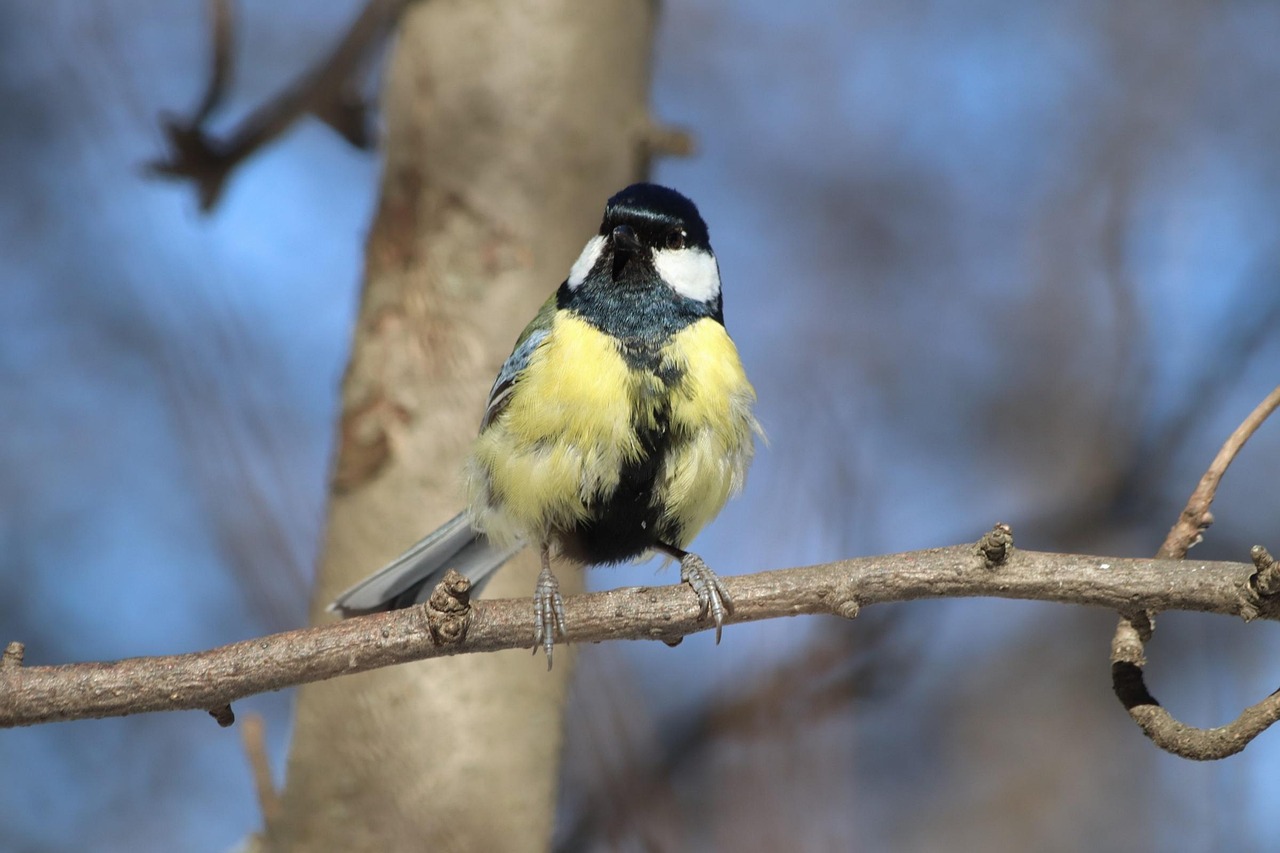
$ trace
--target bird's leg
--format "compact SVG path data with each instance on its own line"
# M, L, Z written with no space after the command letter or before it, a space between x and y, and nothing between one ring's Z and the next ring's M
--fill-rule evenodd
M558 581L550 567L550 545L544 543L540 548L541 570L538 577L533 598L535 611L534 654L540 645L546 653L548 671L552 666L554 640L557 635L564 639L565 614Z
M720 642L723 623L726 616L731 615L734 609L733 602L715 572L697 555L665 543L657 543L656 549L680 561L682 581L688 584L697 595L700 607L699 619L705 619L709 613L715 625L716 644Z

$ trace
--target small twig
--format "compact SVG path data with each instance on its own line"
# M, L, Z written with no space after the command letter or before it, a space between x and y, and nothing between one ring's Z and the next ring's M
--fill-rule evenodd
M211 67L209 81L204 95L191 121L192 126L203 124L221 104L229 88L232 69L232 53L233 23L231 0L208 0L212 36Z
M1213 522L1210 508L1223 475L1248 440L1254 433L1280 405L1280 386L1278 386L1250 413L1227 439L1205 472L1158 552L1158 556L1173 559L1181 559L1188 550L1200 541L1203 533Z
M254 694L430 657L532 647L533 613L528 599L471 601L465 636L451 642L434 637L425 607L414 607L248 640L192 654L92 663L0 669L0 727L168 710L216 708ZM808 567L720 578L736 606L729 624L795 615L843 613L854 590L859 606L932 598L982 596L1088 605L1113 610L1189 610L1241 616L1241 594L1256 569L1252 563L1208 562L1191 564L1155 559L1113 558L1013 550L997 572L987 571L973 543L890 556L861 558ZM635 587L566 598L567 640L576 643L645 638L683 636L709 629L688 586ZM1280 606L1265 601L1258 618L1280 619Z
M1245 710L1236 721L1220 728L1202 729L1182 724L1160 705L1144 684L1145 646L1154 630L1152 613L1160 608L1123 609L1112 644L1111 661L1113 690L1131 717L1157 746L1178 756L1198 760L1220 759L1239 752L1260 733L1280 719L1280 691ZM1182 559L1190 548L1199 543L1213 519L1210 509L1223 475L1249 438L1280 405L1280 387L1276 388L1253 410L1227 439L1202 477L1156 555L1162 559ZM1256 568L1240 592L1240 617L1250 621L1275 599L1274 587L1280 586L1273 561L1263 547L1255 546L1251 554Z
M201 210L208 211L217 203L229 174L241 162L289 128L296 120L309 113L318 117L354 145L365 149L372 144L366 107L353 83L392 31L401 13L411 0L370 0L334 50L271 100L254 110L222 141L209 135L206 125L208 118L225 97L231 74L231 46L232 30L229 0L212 0L213 61L209 84L194 115L188 119L165 113L160 120L171 149L165 159L146 164L147 173L157 176L192 180L198 187Z
M266 745L264 721L259 714L248 714L242 722L241 729L243 746L249 763L264 823L264 833L268 833L280 815L282 807L279 794L275 786Z

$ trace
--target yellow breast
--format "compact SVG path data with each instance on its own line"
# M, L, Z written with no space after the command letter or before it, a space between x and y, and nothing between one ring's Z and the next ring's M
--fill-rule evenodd
M730 338L718 322L702 319L676 333L661 350L658 371L631 368L622 356L620 342L573 315L562 311L553 318L551 332L531 357L512 394L509 405L476 440L468 469L468 495L473 521L498 542L537 541L556 530L567 530L588 518L590 509L615 492L623 466L637 461L645 451L636 429L651 431L667 423L662 436L663 460L653 490L663 504L663 516L678 525L681 541L669 543L682 547L720 510L727 498L741 487L753 451L752 432L759 429L750 409L755 397ZM680 379L669 387L658 376L674 372Z
M723 507L729 497L741 490L754 452L754 434L763 434L751 410L757 396L742 366L737 350L722 324L706 318L679 331L662 351L686 377L675 388L670 400L670 420L673 436L660 474L659 489L665 500L664 515L679 524L683 541L671 543L683 548Z
M617 342L576 317L563 312L554 315L550 334L532 355L506 409L476 440L468 469L469 506L475 523L497 541L536 540L555 528L567 528L584 519L592 496L613 491L624 460L636 458L641 450L632 423L632 388L636 382L620 353Z

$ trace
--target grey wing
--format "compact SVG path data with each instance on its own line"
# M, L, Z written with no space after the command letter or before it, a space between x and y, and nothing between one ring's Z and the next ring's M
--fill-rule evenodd
M521 340L501 368L490 392L486 409L480 425L480 431L484 431L501 413L509 403L517 382L528 364L534 352L548 336L549 330L539 329L531 332Z

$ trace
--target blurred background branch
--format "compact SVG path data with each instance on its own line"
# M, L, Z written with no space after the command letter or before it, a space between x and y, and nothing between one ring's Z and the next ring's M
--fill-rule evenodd
M280 136L304 114L315 115L355 148L368 149L373 145L372 117L361 83L368 74L370 65L383 51L401 13L414 0L370 0L333 50L312 68L240 121L234 130L220 138L211 134L206 123L225 99L233 78L233 0L209 0L212 68L201 103L188 119L167 113L160 121L170 147L168 158L147 164L150 174L194 182L203 211L213 210L232 171L260 148Z

